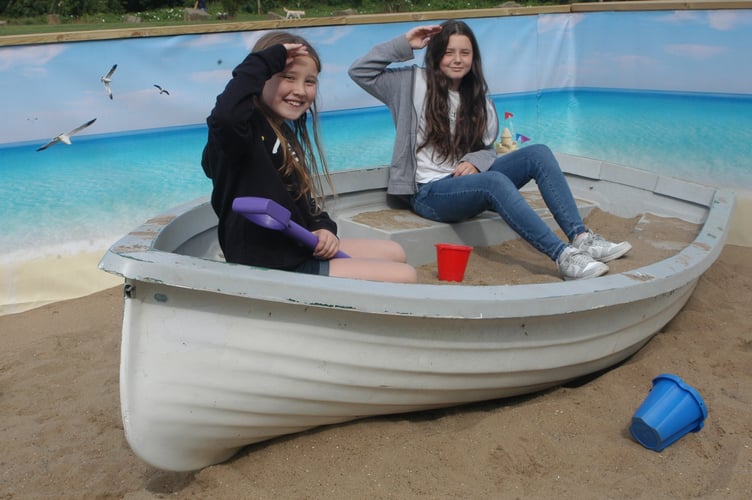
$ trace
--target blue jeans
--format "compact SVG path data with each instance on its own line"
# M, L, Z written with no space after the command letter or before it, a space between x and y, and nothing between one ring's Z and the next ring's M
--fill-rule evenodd
M495 211L517 233L534 247L555 261L566 245L545 223L523 198L519 190L532 179L536 181L544 201L561 229L571 242L577 234L587 230L580 216L570 189L556 159L550 149L544 145L532 145L498 157L487 172L455 177L449 176L421 185L412 199L412 208L418 215L432 220L451 223L471 218L486 210Z

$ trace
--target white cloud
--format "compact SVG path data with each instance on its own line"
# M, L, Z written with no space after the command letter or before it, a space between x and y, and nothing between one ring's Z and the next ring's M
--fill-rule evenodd
M252 31L250 32L246 32L241 35L241 38L243 42L243 45L247 52L250 52L260 37L266 33L265 31Z
M570 30L583 20L583 14L551 14L549 15L541 15L538 19L537 29L539 34L554 31Z
M176 37L181 43L179 45L183 47L194 47L198 48L215 46L223 44L233 44L232 40L237 37L237 33L229 33L225 34L207 34L195 36L180 37Z
M700 21L701 19L700 15L696 12L684 11L679 10L666 15L658 16L654 19L658 22L673 24L682 24L688 21Z
M615 57L614 60L618 65L624 69L630 69L642 67L647 66L655 66L656 62L653 58L646 56L640 55L626 54L619 56Z
M47 44L43 45L22 47L13 47L7 50L0 50L0 70L7 70L23 66L41 66L47 63L65 51L64 45L60 44Z
M749 11L731 10L711 10L704 13L685 11L678 11L662 16L656 17L657 22L680 25L692 22L699 24L707 25L711 28L720 31L729 31L746 24L752 24L752 16Z
M738 12L727 10L722 11L710 11L708 14L708 20L711 28L721 31L727 31L732 30L741 25L750 23L752 19L749 15L745 16Z
M48 73L46 67L22 67L19 71L21 75L23 75L26 79L31 80L44 78Z
M674 44L665 46L665 51L669 54L677 56L688 57L694 59L706 59L714 57L726 51L726 47L697 44Z
M202 84L214 84L218 83L225 84L232 78L232 70L228 69L217 69L217 70L197 72L190 73L190 80Z
M339 63L328 63L324 62L322 68L322 73L329 75L346 73L349 66Z
M319 45L334 45L342 39L350 36L353 31L352 25L347 27L337 26L335 27L331 27L318 29L300 34L305 38L315 47Z

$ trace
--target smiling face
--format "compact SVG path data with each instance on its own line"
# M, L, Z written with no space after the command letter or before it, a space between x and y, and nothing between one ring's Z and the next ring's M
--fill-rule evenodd
M311 57L305 56L296 57L282 72L275 74L266 82L262 92L262 100L269 109L284 120L296 120L310 108L314 101L316 95L318 71L316 63Z
M469 73L472 67L473 59L473 49L471 41L466 35L454 34L449 37L448 44L439 64L440 71L451 80L451 89L456 90L459 88L462 78Z

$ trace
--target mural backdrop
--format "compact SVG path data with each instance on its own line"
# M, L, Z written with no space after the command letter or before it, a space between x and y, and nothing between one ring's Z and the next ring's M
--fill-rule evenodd
M597 88L752 95L752 10L620 12L524 16L468 20L479 39L483 52L485 70L493 95L567 88ZM0 48L0 105L5 119L0 124L0 143L43 141L70 126L97 116L98 124L85 133L104 133L202 123L216 96L230 77L232 68L242 60L261 32L249 32L83 42ZM325 67L321 76L320 97L323 111L378 105L350 81L345 72L352 61L377 43L403 33L416 23L325 27L298 29L320 51ZM110 85L113 98L109 98L100 78L117 63ZM160 93L155 84L167 89L169 96Z
M210 185L201 172L199 160L205 134L204 120L235 67L245 56L262 32L246 32L0 47L0 177L1 256L78 242L110 242L168 206L209 194ZM746 10L548 14L467 20L479 38L487 78L505 127L532 142L544 142L559 151L593 157L742 190L752 186L752 170L748 157L752 147L752 11ZM387 162L393 132L388 112L347 78L349 64L377 43L402 34L417 23L386 24L294 29L316 46L324 62L319 91L319 107L333 116L325 143L338 157L333 168L356 168ZM56 135L90 124L71 137L71 146L58 142L45 147ZM344 123L335 121L341 110L355 110ZM421 63L422 52L406 64Z

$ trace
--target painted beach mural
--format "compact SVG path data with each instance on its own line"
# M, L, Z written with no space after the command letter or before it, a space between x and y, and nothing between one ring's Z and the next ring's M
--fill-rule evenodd
M168 208L208 194L211 187L199 164L206 133L204 120L231 73L262 32L250 31L0 47L0 108L4 111L0 129L0 218L2 225L0 257L5 263L36 256L103 248L148 218ZM752 135L752 62L747 54L752 38L752 9L542 14L468 19L483 48L484 68L509 143L519 147L542 142L563 153L591 157L742 191L752 187L752 166L748 159ZM394 131L388 111L348 79L346 72L351 62L374 45L423 22L392 23L294 28L317 47L324 63L319 94L325 148L333 171L388 164ZM421 63L422 52L406 64Z

